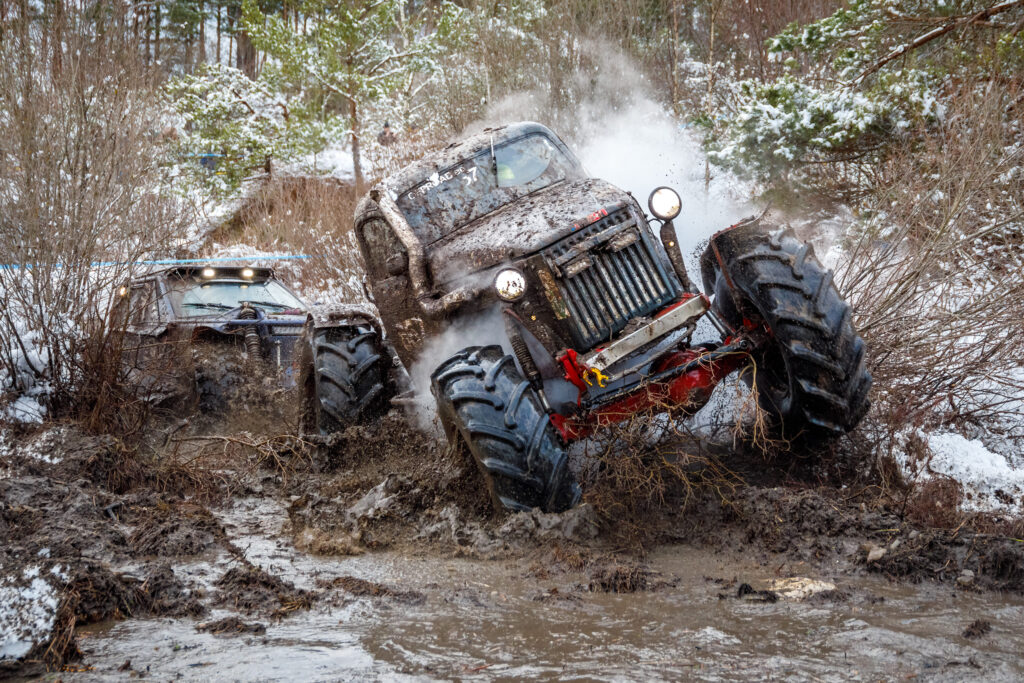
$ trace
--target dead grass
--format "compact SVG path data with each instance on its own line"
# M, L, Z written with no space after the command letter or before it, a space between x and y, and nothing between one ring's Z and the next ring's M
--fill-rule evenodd
M707 493L727 502L744 482L716 457L704 451L701 444L680 416L673 416L665 407L659 415L657 411L635 415L629 420L610 427L588 441L584 458L584 472L586 499L595 509L613 534L626 543L644 545L659 536L668 517L683 512L690 502Z

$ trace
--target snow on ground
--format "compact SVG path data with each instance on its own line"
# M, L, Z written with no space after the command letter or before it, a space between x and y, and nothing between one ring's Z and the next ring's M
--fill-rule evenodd
M22 394L3 410L3 417L13 422L19 422L29 424L41 424L46 414L46 408L33 396L26 394Z
M1017 515L1024 514L1024 470L1006 456L989 449L980 439L969 439L955 432L926 432L918 430L917 435L927 444L928 452L924 460L917 460L902 451L895 454L907 480L919 483L935 477L948 477L958 482L962 487L964 496L962 507L966 512L990 512Z
M308 155L298 162L282 169L281 173L287 175L304 175L309 174L330 177L341 180L350 181L354 179L354 164L352 155L345 144L334 143L317 153Z
M40 566L25 567L20 575L0 577L0 659L16 659L26 656L35 644L45 641L53 627L59 603L57 592L53 585L42 576ZM52 573L59 578L59 568L54 566Z

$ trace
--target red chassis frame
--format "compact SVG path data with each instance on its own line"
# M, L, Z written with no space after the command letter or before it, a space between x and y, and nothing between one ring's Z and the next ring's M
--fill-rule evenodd
M666 410L682 410L688 413L695 412L705 405L714 389L723 378L749 361L751 345L744 334L732 334L716 349L700 346L672 349L658 358L651 369L651 376L668 375L666 380L645 380L623 396L573 415L551 414L549 418L564 441L569 442L585 438L595 431L623 421L637 414L659 406ZM576 354L572 353L560 357L566 369L566 379L585 392L585 386L580 378L586 376L587 368L577 361ZM687 365L693 366L677 375L670 371Z

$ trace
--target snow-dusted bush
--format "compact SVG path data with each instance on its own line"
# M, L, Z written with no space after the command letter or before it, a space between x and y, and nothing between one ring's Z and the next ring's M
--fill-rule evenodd
M772 185L782 183L861 190L872 183L878 167L906 146L913 146L939 132L947 109L955 98L978 98L994 87L1005 88L1024 65L1019 23L1024 20L1024 4L960 0L938 3L915 0L854 0L828 16L809 23L795 23L767 41L766 48L779 73L741 81L710 145L714 160ZM1014 94L1008 90L1009 114L1013 113ZM998 14L1000 22L985 23Z
M114 318L111 303L145 257L164 247L181 232L180 214L163 172L160 132L164 119L148 74L131 39L131 23L119 24L116 17L98 33L84 15L73 14L60 42L47 35L47 28L24 19L0 42L0 172L0 344L0 382L5 393L22 396L6 409L6 417L38 419L40 402L59 412L72 411L92 417L107 414L118 397L123 330Z

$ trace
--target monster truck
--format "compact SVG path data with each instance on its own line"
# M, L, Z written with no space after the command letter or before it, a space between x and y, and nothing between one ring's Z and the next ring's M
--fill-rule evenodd
M698 411L719 381L736 370L751 385L774 430L783 438L817 444L853 429L867 409L871 378L865 368L865 346L851 323L850 309L810 248L788 230L778 230L757 219L747 219L714 235L700 260L703 294L687 274L673 222L683 205L671 188L657 188L647 201L652 220L632 195L602 180L589 177L570 149L545 126L524 122L484 131L416 162L372 188L355 209L354 226L372 295L394 348L407 368L424 356L424 347L449 327L486 311L499 311L505 329L489 344L464 348L436 366L430 379L439 417L450 443L472 454L497 508L560 511L577 504L581 492L567 463L566 445L604 427L650 410ZM722 339L695 343L690 339L700 318L710 320ZM376 396L377 384L349 382L351 403Z
M158 268L120 288L120 301L126 314L125 332L138 343L129 344L129 376L150 400L179 402L183 396L213 396L228 404L245 387L276 376L278 388L300 392L300 413L305 431L331 432L385 410L393 387L402 386L404 378L396 375L391 359L394 354L381 341L382 334L371 308L356 306L308 306L267 268L182 262L171 267Z

